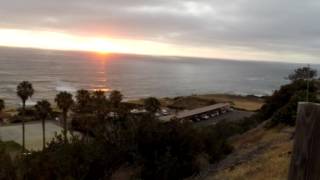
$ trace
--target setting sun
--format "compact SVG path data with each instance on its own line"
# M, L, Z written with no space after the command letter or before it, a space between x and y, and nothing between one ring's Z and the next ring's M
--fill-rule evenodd
M248 55L237 51L228 52L221 48L217 48L213 49L209 48L202 48L189 46L181 47L176 45L145 40L127 39L120 39L109 37L86 37L74 34L68 34L63 32L41 31L28 30L10 29L0 29L0 46L17 47L23 47L43 49L87 51L96 52L100 54L117 53L139 54L148 55L159 55L182 56L193 56L196 54L202 57L207 57L218 56L224 58L232 58L233 56L237 57L243 55Z

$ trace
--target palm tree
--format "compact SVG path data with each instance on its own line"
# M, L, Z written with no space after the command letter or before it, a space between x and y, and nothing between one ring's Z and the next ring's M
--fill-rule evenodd
M82 113L86 113L90 112L91 108L90 107L91 99L90 92L86 90L81 89L83 90L78 90L76 96L76 104L75 108L76 112Z
M68 112L73 104L74 102L72 98L72 94L71 94L67 92L60 92L60 93L56 95L55 101L60 110L62 110L63 117L64 139L65 143L67 143L67 116Z
M108 112L109 112L108 107L109 109L109 103L106 97L104 92L102 91L95 91L92 96L92 101L94 109L94 111L98 119L99 120L103 120Z
M111 92L109 96L109 100L111 104L111 108L114 114L113 118L115 119L115 118L119 116L120 108L120 104L122 100L123 96L120 91L115 90L111 91Z
M22 101L22 134L22 141L23 151L25 148L25 121L24 117L25 113L25 107L27 99L31 97L34 93L34 91L33 87L31 83L27 81L22 81L17 87L17 94Z
M43 140L43 149L45 149L45 144L46 140L45 135L45 120L49 117L52 112L51 106L49 102L46 100L41 100L43 101L38 101L36 105L35 106L36 111L37 115L42 121Z
M93 108L93 103L91 95L89 91L88 90L80 89L82 90L78 90L76 94L76 100L74 108L74 112L76 112L77 117L76 119L80 120L80 127L82 127L82 124L85 129L85 132L84 139L88 140L89 134L89 129L90 124L89 124L92 119L90 115L91 115Z
M157 99L153 97L150 97L144 100L144 106L146 110L150 113L154 114L160 109L160 105L161 105L158 99Z
M118 108L120 103L121 103L123 96L120 91L114 90L110 93L109 98L110 102L113 108Z

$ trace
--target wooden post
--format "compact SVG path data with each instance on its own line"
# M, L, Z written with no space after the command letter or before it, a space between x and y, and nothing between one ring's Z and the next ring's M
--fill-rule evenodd
M303 102L300 102L298 105L295 139L289 172L288 180L320 180L320 104Z

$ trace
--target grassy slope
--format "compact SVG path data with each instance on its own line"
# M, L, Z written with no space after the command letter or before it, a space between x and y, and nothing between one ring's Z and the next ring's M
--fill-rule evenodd
M227 159L223 160L219 166L221 169L210 170L206 177L200 179L213 180L257 180L255 179L264 180L283 180L287 179L288 170L292 148L292 139L291 139L293 128L283 127L279 127L267 130L259 127L231 140L236 150Z
M206 95L198 95L198 97L202 97L208 99L212 99L216 101L217 102L228 102L232 103L232 106L236 108L241 109L252 111L254 111L260 109L264 103L263 99L258 97L249 97L236 95L222 94L210 94Z
M236 108L251 111L259 110L264 103L263 99L258 97L249 97L236 95L222 94L207 94L205 95L194 95L181 97L175 100L175 98L161 98L160 101L163 106L166 106L174 104L182 104L184 105L186 109L193 109L199 107L205 106L209 104L213 101L218 102L230 102L234 108ZM141 98L140 100L136 100L130 101L131 103L142 104L143 104L143 100Z

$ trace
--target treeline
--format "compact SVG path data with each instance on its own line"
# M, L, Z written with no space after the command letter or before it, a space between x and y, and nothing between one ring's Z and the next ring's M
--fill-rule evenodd
M290 74L287 78L291 83L281 86L279 90L274 91L274 93L270 96L266 97L265 104L258 113L257 118L262 120L266 120L270 119L271 121L270 125L272 126L280 123L287 124L292 126L295 125L296 117L298 102L312 102L319 103L318 97L319 81L317 77L317 71L309 67L304 67L296 69L292 74Z
M129 173L131 178L144 179L182 179L198 173L202 167L209 163L213 163L223 158L231 152L232 148L227 142L228 135L219 127L211 127L200 129L195 127L188 123L182 123L175 121L164 123L160 122L150 115L144 115L142 116L128 116L124 121L120 121L116 118L113 120L101 122L98 127L92 130L93 135L90 139L85 139L74 136L66 142L62 136L58 136L50 143L46 147L43 151L33 152L29 155L25 156L19 156L11 164L8 160L8 155L2 154L0 156L5 158L0 158L0 169L6 170L7 179L86 179L109 179L117 173ZM121 170L122 168L127 169L123 172Z
M55 114L61 117L64 131L48 144L44 144L42 151L18 154L12 160L6 151L0 151L0 179L102 179L110 179L118 173L128 173L131 178L144 179L182 179L198 173L202 167L209 163L213 163L223 158L232 151L232 147L227 143L227 139L230 135L216 127L200 128L195 128L192 124L175 121L165 123L158 120L154 113L160 110L160 103L157 99L152 97L145 100L143 106L148 112L140 114L134 114L129 112L133 108L130 104L122 102L123 95L118 91L112 91L108 96L102 91L90 92L86 90L79 90L73 99L71 94L63 91L56 95L55 102L61 113L53 113L51 105L48 101L42 100L30 109L25 107L26 100L33 95L34 91L31 82L22 82L17 89L18 95L21 99L23 104L21 112L17 118L21 120L23 127L27 116L32 116L36 119L42 120L43 126L43 142L45 142L45 121L52 118ZM67 136L67 131L72 132L74 129L81 132L82 136ZM67 123L68 118L72 123Z

